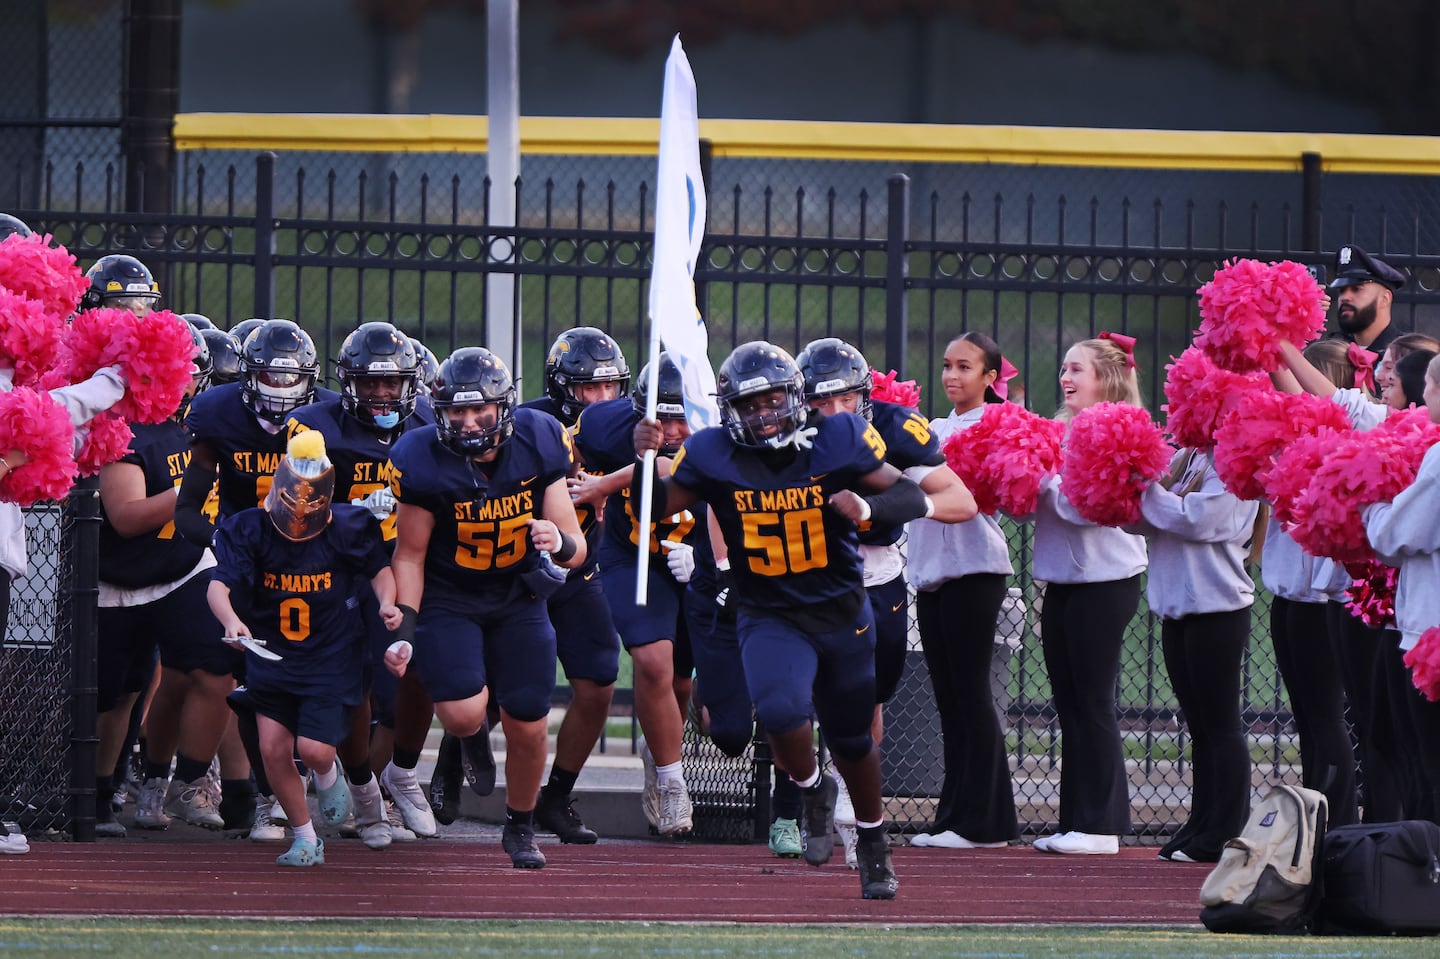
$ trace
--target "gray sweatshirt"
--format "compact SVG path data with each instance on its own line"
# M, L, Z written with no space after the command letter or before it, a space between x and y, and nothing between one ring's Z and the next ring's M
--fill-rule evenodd
M1254 584L1245 567L1259 503L1239 499L1226 489L1216 473L1210 454L1195 453L1182 477L1168 490L1157 481L1146 490L1141 500L1142 520L1134 530L1147 536L1149 543L1148 603L1153 612L1168 620L1200 613L1228 612L1249 607L1254 601Z
M1273 516L1269 521L1262 553L1261 573L1263 585L1276 596L1295 602L1322 603L1332 600L1343 600L1352 581L1342 566L1329 559L1316 557L1304 551L1283 529Z
M1436 507L1440 493L1440 444L1427 450L1414 482L1388 503L1371 504L1362 514L1370 544L1382 561L1399 568L1395 605L1397 627L1401 633L1401 649L1410 650L1428 628L1440 626L1440 516Z
M934 591L945 581L976 573L1013 574L1007 540L994 517L978 514L974 519L961 523L943 523L928 519L915 519L908 524L907 558L907 579L918 591ZM931 430L941 445L953 433L977 424L984 410L983 406L963 414L951 413L948 417L931 421Z
M1144 571L1147 565L1147 551L1144 537L1112 527L1094 525L1081 517L1060 491L1060 477L1054 475L1043 485L1037 509L1030 518L1035 526L1033 577L1048 582L1071 584L1109 582L1127 579Z

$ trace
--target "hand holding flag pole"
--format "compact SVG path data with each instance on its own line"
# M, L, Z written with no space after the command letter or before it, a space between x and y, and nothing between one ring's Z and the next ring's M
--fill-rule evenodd
M650 329L646 419L656 419L661 343L681 372L686 417L692 432L718 424L718 412L714 401L715 379L708 357L708 339L703 320L696 306L693 276L700 253L706 215L705 187L700 169L697 94L693 74L677 34L666 63L662 100L656 196L656 216L649 302ZM636 591L636 604L646 605L651 528L648 520L653 502L652 469L654 450L645 453L641 500L637 514L639 521L639 551Z

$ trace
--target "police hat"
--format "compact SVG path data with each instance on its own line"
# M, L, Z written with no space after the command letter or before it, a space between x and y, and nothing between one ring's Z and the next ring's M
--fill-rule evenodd
M1357 246L1345 244L1337 250L1334 277L1328 286L1332 289L1341 288L1371 282L1382 284L1393 291L1401 288L1406 282L1405 275Z

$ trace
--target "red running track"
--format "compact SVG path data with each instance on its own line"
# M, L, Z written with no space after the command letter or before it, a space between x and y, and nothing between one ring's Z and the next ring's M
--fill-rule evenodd
M1118 856L1076 857L1039 854L1028 847L975 851L896 848L893 858L902 889L892 902L862 901L856 874L845 868L839 854L823 869L773 858L765 847L615 841L591 847L543 845L550 864L541 871L513 870L496 842L433 841L370 852L351 840L327 842L327 864L311 869L280 869L272 861L282 847L236 842L103 843L87 844L34 842L27 856L0 856L0 912L15 915L141 915L259 917L378 917L769 922L1040 923L1056 922L1186 924L1198 921L1197 892L1210 867L1156 861L1154 848L1124 848Z

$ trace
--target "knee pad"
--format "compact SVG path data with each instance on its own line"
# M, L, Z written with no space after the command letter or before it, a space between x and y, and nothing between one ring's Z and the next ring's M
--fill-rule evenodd
M857 762L865 758L874 747L873 740L868 730L856 735L833 737L827 734L824 738L832 754L844 760L852 762Z

